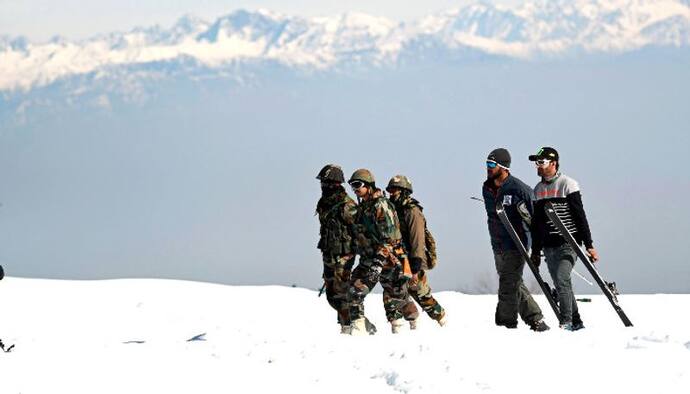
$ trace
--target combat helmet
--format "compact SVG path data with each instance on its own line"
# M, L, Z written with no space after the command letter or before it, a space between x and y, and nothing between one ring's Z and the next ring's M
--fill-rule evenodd
M352 175L348 181L348 183L352 183L354 181L360 181L365 183L369 185L373 185L375 184L375 180L373 174L367 169L357 169Z
M412 184L409 178L404 175L396 175L391 178L386 189L388 190L393 187L395 187L407 190L411 193L413 192Z
M331 181L340 183L344 183L344 174L341 167L334 164L328 164L322 168L315 178L321 181Z

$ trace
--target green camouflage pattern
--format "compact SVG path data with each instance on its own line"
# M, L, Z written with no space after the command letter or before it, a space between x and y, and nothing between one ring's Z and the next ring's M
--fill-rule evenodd
M337 320L339 324L346 325L350 325L351 322L349 305L347 300L352 268L356 257L353 253L348 255L338 256L323 255L323 277L325 284L326 297L329 304L337 313Z
M320 226L320 238L317 247L325 254L333 256L340 256L354 253L353 236L353 225L358 212L356 204L347 194L343 189L339 192L327 197L322 197L318 202L316 211L319 218Z
M378 188L370 199L360 203L356 223L356 243L358 252L360 256L360 262L353 272L348 297L350 304L350 313L353 320L364 316L364 297L380 282L386 293L384 297L384 306L389 322L403 317L402 309L406 305L408 296L406 283L407 279L403 274L403 267L401 262L407 259L401 241L400 226L395 209L391 203Z
M386 189L391 189L389 188L396 187L410 191L408 192L413 192L412 184L410 180L407 176L403 175L396 175L390 179Z
M409 295L418 303L431 319L438 321L445 315L445 310L432 295L431 288L428 283L428 277L425 271L421 270L417 275L417 277L409 281L408 286ZM406 314L405 318L408 320L412 320Z
M360 259L360 262L353 271L348 294L348 300L350 304L350 316L353 321L364 316L364 299L379 282L384 290L384 295L383 299L384 307L388 321L392 321L404 317L403 310L408 303L407 279L402 274L402 267L394 265L388 262L383 263L377 258L372 259Z
M383 246L388 246L389 251L391 245L398 244L401 240L400 224L393 204L385 197L381 191L377 189L370 200L362 201L359 206L359 212L357 216L355 230L357 249L359 254L365 257L372 257L378 253Z
M423 209L417 200L407 195L402 195L402 198L393 201L400 221L400 227L403 243L407 252L414 256L424 253L425 257L422 268L413 279L408 282L408 291L411 298L418 303L431 319L438 321L445 315L445 311L433 296L428 281L428 276L424 269L431 264L435 265L436 258L435 247L435 241L427 229L426 220L423 216ZM408 299L407 304L403 309L405 320L413 320L417 318L418 312L412 301ZM411 226L416 226L417 235L423 230L424 238L413 243L410 235L412 231ZM412 217L417 217L417 221L412 221ZM433 247L428 246L431 240Z
M352 175L348 181L348 183L358 180L371 185L375 183L375 179L373 175L369 170L365 169L357 169Z

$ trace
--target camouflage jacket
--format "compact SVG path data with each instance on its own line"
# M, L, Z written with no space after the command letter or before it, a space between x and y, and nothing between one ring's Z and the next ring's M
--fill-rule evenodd
M335 255L344 255L354 253L353 244L353 227L357 212L357 206L353 199L348 196L344 189L328 197L322 197L317 204L316 212L319 218L320 226L320 238L317 246L324 254Z
M408 197L401 201L392 202L396 208L397 214L400 221L400 228L403 242L409 258L419 258L423 265L427 263L426 250L426 237L425 233L426 225L426 220L423 214L423 208L415 198Z
M391 250L393 246L400 244L401 240L400 224L395 210L395 206L384 196L380 189L376 189L371 199L361 202L359 206L359 211L356 221L356 242L358 253L365 257L372 257L378 254L386 254ZM385 248L387 251L382 253Z

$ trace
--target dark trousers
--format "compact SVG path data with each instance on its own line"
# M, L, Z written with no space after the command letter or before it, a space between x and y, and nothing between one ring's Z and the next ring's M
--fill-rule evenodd
M579 323L581 320L572 287L571 276L572 271L577 258L576 252L566 243L558 247L548 247L544 248L545 259L551 276L557 291L560 311L561 314L559 318L561 324L572 323Z
M518 313L526 324L531 324L544 318L543 317L541 310L530 294L523 282L522 277L524 262L518 251L494 251L494 256L496 268L499 278L498 301L495 317L495 321L496 325L512 328L517 327L517 321Z

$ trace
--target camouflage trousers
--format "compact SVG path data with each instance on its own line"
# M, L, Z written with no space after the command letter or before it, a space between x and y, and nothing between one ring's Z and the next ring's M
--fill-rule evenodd
M445 315L445 310L432 295L432 290L428 283L428 276L424 270L420 270L416 279L413 279L408 282L408 288L409 296L405 306L403 306L403 312L405 320L415 320L419 314L412 300L419 304L431 319L438 321Z
M404 277L401 265L382 264L378 259L365 257L360 259L358 266L353 270L348 295L348 300L350 304L350 315L352 320L364 317L364 299L379 282L380 282L384 290L383 300L387 318L389 322L403 317L403 308L407 303L408 296L407 285L407 278Z
M355 258L353 254L338 256L329 255L323 254L323 278L326 286L325 289L326 297L329 304L337 313L337 317L338 323L350 325L349 307L347 297L351 273Z

